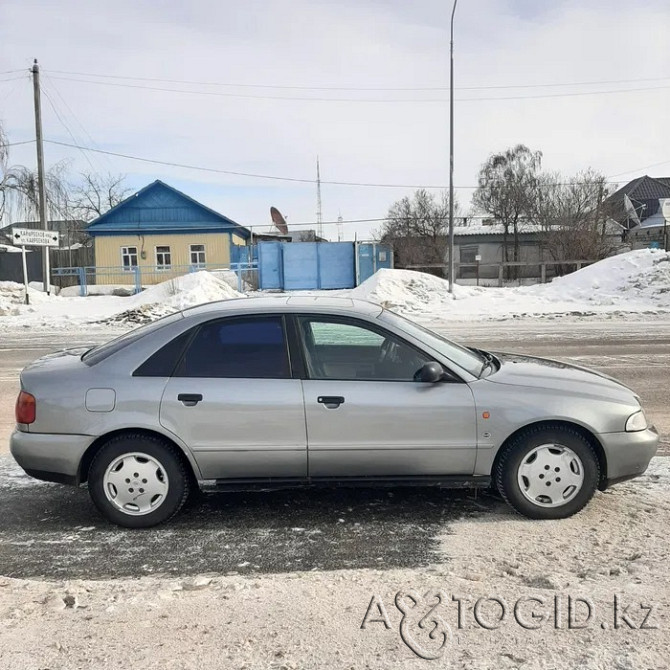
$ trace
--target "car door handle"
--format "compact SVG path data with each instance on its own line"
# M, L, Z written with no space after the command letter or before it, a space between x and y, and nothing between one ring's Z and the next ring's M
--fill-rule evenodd
M202 394L180 393L177 397L178 401L180 401L186 406L195 406L199 402L203 400Z
M320 396L317 398L317 402L325 405L329 409L335 409L345 402L345 398L342 396Z

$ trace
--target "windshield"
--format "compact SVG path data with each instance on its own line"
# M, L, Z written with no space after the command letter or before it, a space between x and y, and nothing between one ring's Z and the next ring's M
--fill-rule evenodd
M108 342L88 350L82 357L82 361L91 366L100 362L121 349L150 333L171 323L183 317L182 312L176 312L145 325L134 329Z
M479 377L483 369L483 364L487 363L486 359L471 350L444 337L433 331L403 317L391 311L385 309L380 315L380 319L398 327L410 335L424 342L463 369L475 376Z

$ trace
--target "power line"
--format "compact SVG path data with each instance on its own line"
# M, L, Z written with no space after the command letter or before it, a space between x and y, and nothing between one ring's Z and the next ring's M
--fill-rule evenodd
M424 104L447 103L448 99L439 98L418 100L409 98L403 99L343 98L329 98L294 96L279 96L247 94L197 90L190 90L134 84L88 80L69 77L56 76L52 79L79 83L163 92L177 93L181 94L244 99L257 99L287 101L346 103L383 103L397 104L401 103ZM521 100L592 96L670 89L670 85L665 86L644 87L598 91L589 91L532 95L455 98L456 102L475 102Z
M41 85L41 90L47 99L57 118L63 127L71 138L75 145L80 151L89 165L92 171L95 172L96 170L93 164L84 150L79 144L69 127L65 122L58 110L54 102L45 87Z
M146 163L219 174L297 183L316 184L316 179L311 179L242 172L173 162L146 158L127 154L89 147L53 140L45 140L45 142L54 145L78 149ZM322 184L341 186L372 187L377 188L404 188L411 189L444 190L447 186L439 185L393 184L321 180ZM567 186L588 185L589 182L553 182L545 186ZM474 190L479 186L455 186L454 188L465 190ZM670 163L670 161L665 161L656 165ZM619 175L611 175L608 180Z
M80 146L53 140L44 140L50 144L86 150L131 160L172 167L236 176L300 183L315 184L315 179L288 177L250 173L184 164L167 161L150 159L127 154ZM345 186L378 187L393 188L408 188L443 189L445 186L436 186L397 184L364 183L320 180L322 184ZM475 187L458 187L462 188L477 188Z
M669 164L670 160L666 160L657 163L640 167L635 169L621 172L611 176L607 178L610 179L623 175L641 171L654 167L657 167L663 165Z
M32 140L27 140L10 143L9 143L4 146L9 147L20 146L22 145L31 144L35 142L36 140L34 139L30 139Z
M52 73L74 76L94 77L98 78L179 84L236 88L254 88L280 90L355 91L399 92L403 91L414 92L447 91L449 87L346 87L257 84L202 81L129 76L56 70L51 70ZM644 78L555 83L493 85L456 87L456 90L490 90L569 87L575 86L598 85L621 84L660 81L667 81L670 77L659 77L655 78Z
M48 81L50 88L62 102L64 106L69 112L71 117L83 132L94 147L99 149L101 148L79 120L74 112L63 96L62 96L50 77L45 76L45 80ZM105 155L105 159L110 166L112 165L110 158ZM79 144L74 138L75 144ZM70 133L71 137L72 133Z

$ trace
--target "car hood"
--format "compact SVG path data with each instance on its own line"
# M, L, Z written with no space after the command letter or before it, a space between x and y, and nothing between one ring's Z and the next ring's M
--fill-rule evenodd
M486 378L490 382L507 385L531 387L554 390L559 390L581 395L595 396L625 402L639 403L639 399L634 392L616 379L593 370L549 359L517 354L497 352L493 353L500 362L500 369Z

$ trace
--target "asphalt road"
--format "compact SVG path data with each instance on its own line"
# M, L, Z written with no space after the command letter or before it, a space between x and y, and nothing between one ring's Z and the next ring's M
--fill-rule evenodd
M100 578L154 574L251 573L372 567L377 568L428 566L437 547L437 535L463 516L484 516L503 504L489 494L423 489L372 490L368 489L290 491L267 493L219 493L200 496L176 519L162 528L145 531L127 531L107 524L96 513L85 490L40 483L23 476L6 453L20 368L31 360L55 349L100 341L108 336L100 332L76 337L52 333L3 336L0 351L0 575L27 578ZM670 417L668 375L670 368L670 321L547 322L494 324L459 324L448 329L458 340L499 351L517 351L569 361L598 369L621 380L639 392L649 416L661 432L665 452L670 441Z

